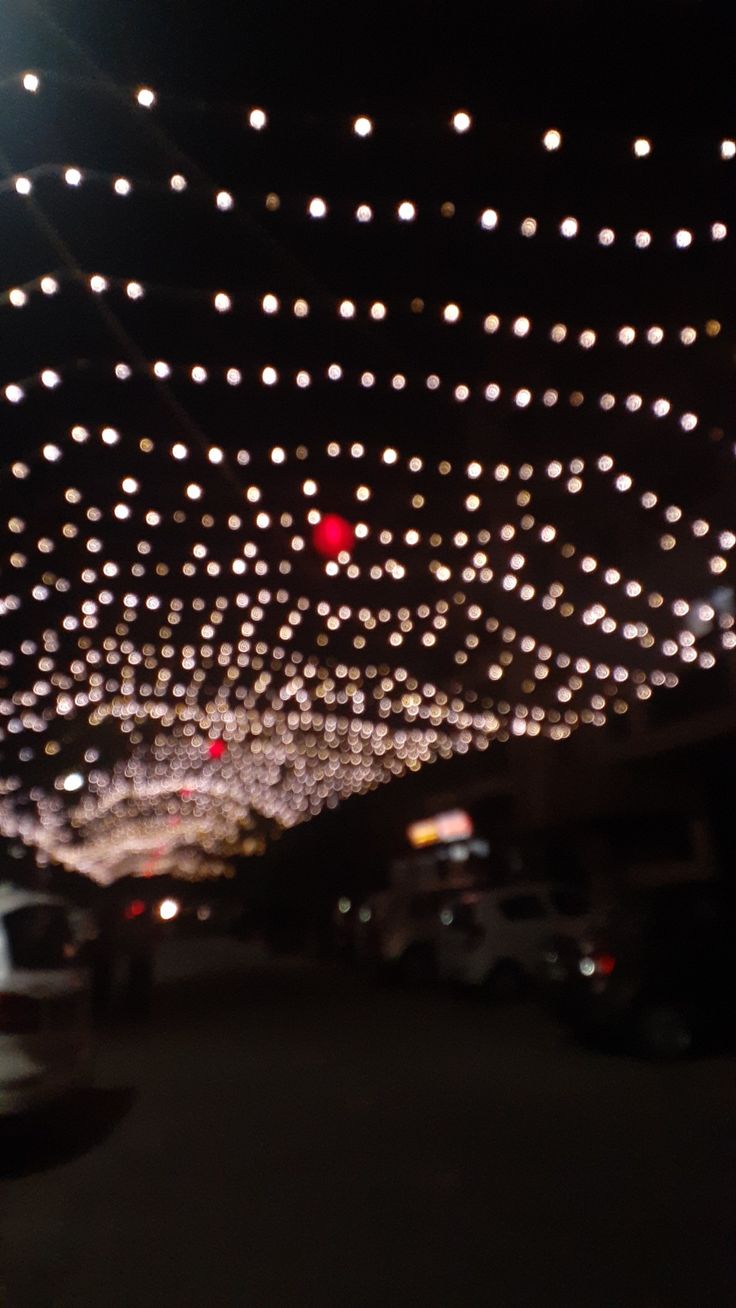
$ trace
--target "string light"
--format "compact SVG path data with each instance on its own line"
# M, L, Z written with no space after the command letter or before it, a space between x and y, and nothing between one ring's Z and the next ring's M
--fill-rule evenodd
M260 822L289 826L409 769L518 734L559 740L676 684L678 663L705 670L736 643L727 578L736 534L711 503L705 516L669 503L615 457L569 446L593 417L612 411L611 440L636 421L633 449L650 436L706 458L732 459L731 446L693 398L687 408L643 380L649 354L717 340L721 322L557 321L553 313L495 312L458 287L404 299L377 285L373 296L309 286L309 302L274 272L278 292L247 287L167 288L110 274L46 272L0 296L25 322L69 286L120 298L129 318L142 322L162 296L184 292L188 302L224 315L217 337L245 314L273 316L303 339L328 316L346 345L298 357L273 343L234 349L235 366L215 347L189 360L131 357L59 362L3 384L7 404L48 404L2 472L11 490L1 612L18 613L0 655L14 688L0 691L0 724L8 765L0 779L0 829L19 831L43 853L102 878L192 845L211 858L249 848ZM491 444L469 426L460 445L436 435L413 449L398 421L378 446L356 429L289 437L285 388L309 407L326 386L353 389L371 410L380 392L405 413L432 394L449 404L500 403ZM567 214L528 216L424 197L389 199L374 210L408 225L441 218L508 238L554 237L602 248L671 250L729 238L725 223L616 232ZM587 378L586 352L624 347L620 362L639 360L642 378L612 388L555 386L534 367L524 376L502 360L479 372L466 333L494 336L483 349L574 350ZM60 398L73 405L88 376L117 414L115 395L174 378L216 429L200 433L181 407L173 432L148 404L146 429L95 425L85 400L73 424L58 424L59 399L46 394L74 377ZM373 203L266 194L265 210L304 221L334 215L319 240L328 239L338 221L372 222ZM281 398L258 401L258 426L278 412L278 434L234 444L214 426L239 399L222 385ZM77 207L96 189L106 204L132 193L128 177L51 165L43 175L80 191ZM394 321L458 349L409 368L389 355ZM172 205L203 191L210 210L233 210L236 195L172 174L160 185ZM119 762L90 756L89 736L100 728L120 739ZM566 423L553 419L542 459L530 423L567 405ZM25 788L39 754L53 778L27 805ZM84 760L70 757L67 736L54 723L84 723ZM616 559L616 534L593 530L607 503L627 544ZM456 110L446 135L485 131L464 108ZM240 124L261 133L270 123L266 109L242 106ZM551 127L534 144L540 158L562 148L562 133ZM375 123L361 114L340 125L357 138L372 136ZM239 209L263 215L264 199L237 191ZM142 108L156 108L156 93L142 86L129 93ZM653 150L649 138L636 138L631 153L640 160ZM356 352L380 333L381 356ZM3 192L27 196L14 176ZM496 237L482 246L494 259Z

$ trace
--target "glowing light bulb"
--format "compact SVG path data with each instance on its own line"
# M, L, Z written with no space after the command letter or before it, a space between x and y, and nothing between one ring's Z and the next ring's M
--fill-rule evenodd
M550 129L545 132L542 141L545 149L551 152L559 149L562 143L562 136L558 129Z
M23 195L29 195L32 190L32 183L30 179L23 176L18 176L15 181L15 189L18 194Z
M320 197L315 196L311 198L308 204L308 212L309 216L316 219L320 219L325 217L327 213L327 203Z
M416 216L416 207L411 201L405 200L398 205L397 212L398 218L402 221L406 222L413 221Z
M640 137L634 140L632 147L635 157L640 158L644 158L650 155L652 150L652 146L651 142L648 138Z
M227 312L232 308L232 301L230 296L224 292L219 292L215 294L214 301L214 305L217 311L222 313Z
M362 115L357 117L353 121L353 131L355 135L361 138L365 138L371 135L373 131L373 124L371 119L366 116Z
M263 130L267 125L267 115L263 108L255 107L250 110L248 117L248 121L251 128L257 131Z
M216 194L216 205L219 210L224 212L232 209L234 205L234 199L231 193L225 190L219 190Z
M463 134L469 130L472 124L472 119L470 114L465 110L459 110L454 113L451 120L452 126L456 133Z
M573 217L566 217L560 224L560 232L562 236L568 239L575 237L578 233L579 227L578 220Z
M496 210L492 208L487 208L482 211L480 218L480 225L485 230L493 230L498 226L499 216Z
M82 181L82 173L77 167L68 167L64 173L64 179L67 185L74 187L78 187Z
M263 297L261 301L262 310L267 314L273 314L279 311L280 306L280 302L277 296L271 293L267 293Z
M131 191L132 189L130 181L124 177L119 177L114 180L113 188L116 194L123 196L127 196Z
M140 106L148 109L154 106L156 102L156 94L150 87L140 87L136 93L136 98L137 102Z
M26 72L22 78L22 86L27 92L35 94L38 90L40 86L40 80L37 74L32 72Z

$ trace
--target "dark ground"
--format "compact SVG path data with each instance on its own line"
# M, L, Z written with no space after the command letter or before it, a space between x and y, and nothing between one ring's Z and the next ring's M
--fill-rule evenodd
M154 1308L246 1305L263 1308L492 1305L496 1308L696 1308L725 1308L736 1303L736 1061L724 1057L668 1068L577 1049L529 1004L493 1010L435 995L379 989L331 965L266 962L235 941L170 944L151 1024L113 1027L101 1041L96 1090L50 1118L46 1140L13 1141L2 1132L2 1308Z

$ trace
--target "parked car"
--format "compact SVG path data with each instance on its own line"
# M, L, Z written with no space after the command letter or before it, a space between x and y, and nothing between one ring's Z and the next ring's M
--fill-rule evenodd
M499 888L461 893L441 910L442 931L438 939L438 966L441 979L501 996L517 993L537 979L541 969L543 942L552 933L575 940L589 923L589 905L586 896L574 888L534 882L520 883Z
M86 977L77 957L78 945L67 905L62 899L2 883L0 887L0 1116L23 1112L41 1106L86 1080L90 1071L91 1028Z
M441 911L456 899L459 888L443 887L408 893L390 891L378 892L359 908L359 922L356 940L356 955L360 961L369 963L408 985L426 983L436 978L439 940L442 930Z
M546 968L549 987L559 1013L580 1035L615 1035L644 1053L658 1057L679 1057L701 1047L719 1043L734 1033L733 966L736 955L736 887L712 880L666 885L628 897L623 905L602 916L598 924L579 943L558 939L551 940L546 951Z

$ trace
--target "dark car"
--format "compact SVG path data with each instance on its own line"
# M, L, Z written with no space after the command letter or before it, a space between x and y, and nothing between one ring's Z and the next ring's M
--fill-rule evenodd
M582 1036L615 1035L645 1053L658 1057L678 1057L698 1049L725 1043L734 1035L733 973L736 956L736 887L713 881L665 885L633 896L622 906L603 915L584 941L551 939L545 951L546 980L558 1013Z

